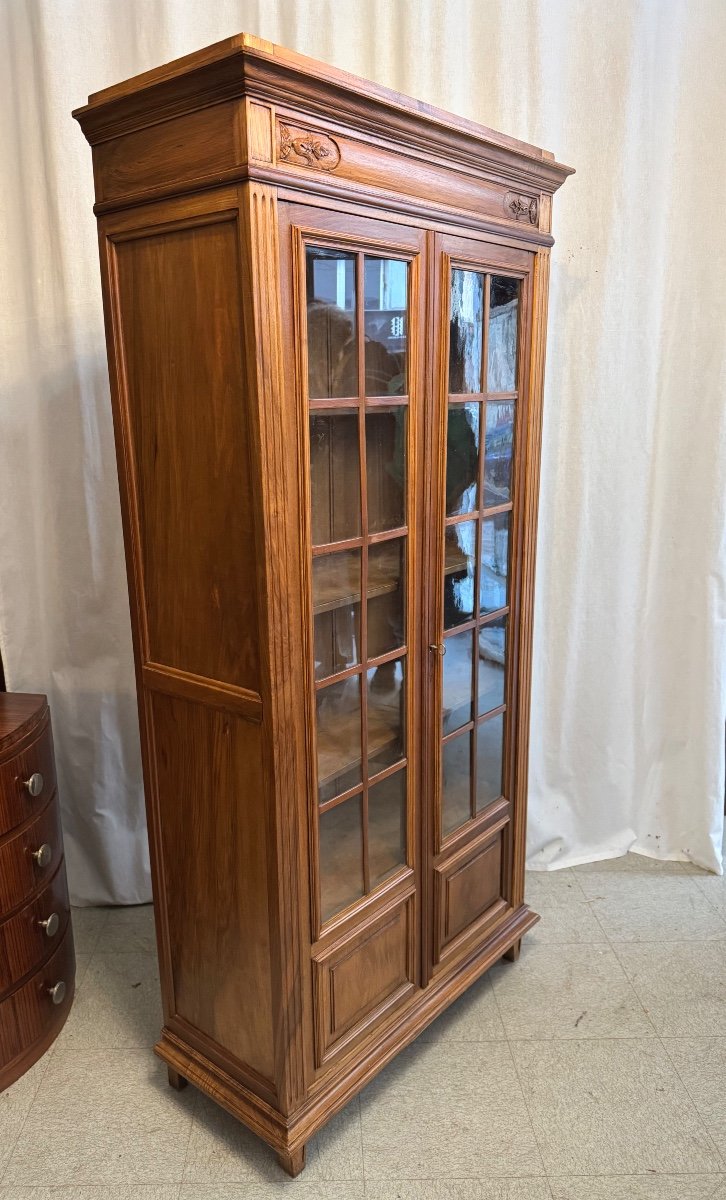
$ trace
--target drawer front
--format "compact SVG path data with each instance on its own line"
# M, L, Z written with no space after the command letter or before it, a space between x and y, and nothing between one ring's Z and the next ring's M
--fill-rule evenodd
M2 1084L4 1069L21 1055L27 1052L46 1035L61 1027L72 1002L75 976L75 965L72 932L69 925L60 946L44 966L23 985L0 1003L0 1088ZM59 983L65 984L65 993L61 1003L54 1003L50 990Z
M7 914L21 904L52 878L62 858L62 837L57 799L54 799L24 831L0 842L0 914ZM51 849L48 860L44 865L36 859L35 854L45 845Z
M435 870L434 904L437 945L437 963L454 953L465 940L488 934L491 927L510 909L502 895L503 829L499 828L464 848Z
M56 782L51 728L49 721L36 740L18 754L0 764L0 837L22 823L45 806L55 790ZM34 796L27 785L32 780Z
M319 1068L375 1029L394 1007L398 1007L415 989L414 895L410 895L385 909L367 926L340 941L313 963L316 1014L316 1064Z
M0 924L0 998L20 980L38 966L53 953L63 939L70 914L66 877L65 865L62 860L55 875L41 893L15 915Z

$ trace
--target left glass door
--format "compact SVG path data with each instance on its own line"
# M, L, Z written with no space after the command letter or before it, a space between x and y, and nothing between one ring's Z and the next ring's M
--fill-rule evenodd
M418 290L417 258L408 247L372 245L310 234L303 239L301 270L304 275L304 349L302 369L308 432L308 506L310 545L311 685L314 734L315 865L318 932L366 900L370 906L387 883L412 873L416 859L412 791L415 714L413 641L417 623L412 575L416 561L413 499L416 467L415 365L411 362L412 312Z

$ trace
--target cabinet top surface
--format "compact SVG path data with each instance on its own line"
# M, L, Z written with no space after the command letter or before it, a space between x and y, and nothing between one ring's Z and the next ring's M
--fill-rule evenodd
M383 126L386 136L409 135L414 129L438 144L449 138L466 140L541 167L554 191L574 169L556 162L552 153L487 127L244 32L90 95L87 105L73 111L91 144L140 125L143 115L156 121L189 108L249 94L280 102L305 103L311 110L334 111L341 121Z
M47 706L46 696L41 694L7 693L0 693L0 751L5 750L22 736L32 724L36 723L45 713Z

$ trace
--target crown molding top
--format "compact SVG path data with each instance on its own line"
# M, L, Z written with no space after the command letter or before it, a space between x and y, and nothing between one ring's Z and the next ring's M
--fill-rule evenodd
M441 154L471 170L504 170L553 193L574 170L556 161L551 153L397 92L247 34L240 34L90 95L87 105L73 112L91 146L199 108L237 98L250 97L302 112L329 118L335 112L336 122L359 132L379 137L384 126L386 142Z

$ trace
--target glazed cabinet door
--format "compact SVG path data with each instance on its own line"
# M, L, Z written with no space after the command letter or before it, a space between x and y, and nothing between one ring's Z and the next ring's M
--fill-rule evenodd
M516 699L518 680L519 565L522 525L523 447L527 416L527 371L529 287L532 256L524 251L440 235L436 255L439 349L436 376L438 415L432 431L432 458L439 468L429 525L431 576L429 630L429 732L432 749L431 944L433 970L440 970L487 936L521 903L520 887L512 867L518 838L524 837L524 796L518 795L515 762L517 732Z
M284 273L289 272L288 316L296 345L295 401L299 415L304 553L308 576L306 641L309 819L311 978L315 1019L315 1067L321 1068L364 1040L411 998L418 983L418 809L420 613L420 468L424 234L409 228L326 210L283 205L281 237Z

